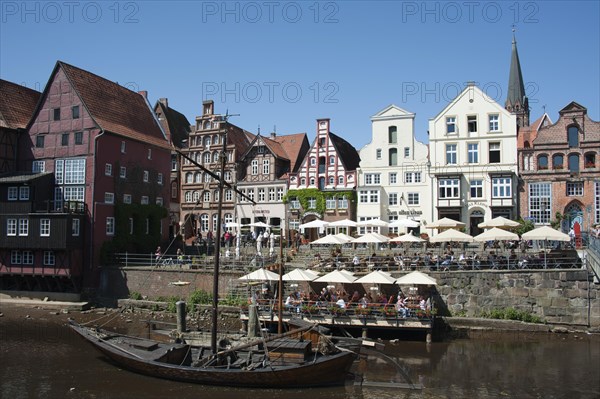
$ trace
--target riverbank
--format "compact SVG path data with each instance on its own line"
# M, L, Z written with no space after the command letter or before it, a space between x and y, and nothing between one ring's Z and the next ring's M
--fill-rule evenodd
M63 326L71 318L82 324L102 324L104 328L127 332L132 335L141 335L148 332L148 321L162 323L166 326L176 326L176 314L165 310L152 310L154 306L146 301L124 301L119 308L93 307L86 310L77 310L67 305L61 309L57 309L57 304L50 301L45 302L35 301L9 301L1 300L0 305L0 325L17 321L41 321ZM585 336L600 340L600 329L583 326L568 326L527 323L518 321L460 317L440 317L436 323L441 327L442 339L463 338L488 338L496 336L506 337L513 336L518 339L542 334L563 339L580 339ZM187 315L187 323L188 330L211 330L211 307L203 306L197 311ZM218 330L224 332L237 332L243 327L238 314L234 308L220 310Z

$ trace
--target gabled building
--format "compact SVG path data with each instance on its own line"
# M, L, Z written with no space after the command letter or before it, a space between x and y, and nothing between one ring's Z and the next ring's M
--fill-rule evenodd
M174 149L181 150L187 146L191 127L187 118L182 114L169 106L168 98L160 98L156 103L154 107L154 111L166 135L168 141ZM170 224L168 230L170 240L179 233L179 229L181 197L180 191L181 183L181 176L180 171L182 162L181 157L176 151L171 151L171 170L169 178L170 195L169 220Z
M330 222L347 218L355 220L356 216L356 189L358 182L358 169L360 161L360 157L356 149L347 141L330 131L330 119L317 119L317 132L315 140L299 166L298 171L289 175L289 189L287 200L290 213L289 225L290 229L298 230L300 224L306 223L318 218ZM306 233L316 235L313 230Z
M263 137L259 133L250 144L248 148L241 158L239 180L237 186L241 192L256 201L256 206L242 196L238 198L235 221L243 225L248 225L253 223L262 222L272 226L276 234L286 230L286 207L284 201L288 188L288 175L297 171L301 161L309 150L309 144L306 133L301 133L281 136L271 133L270 137Z
M414 124L415 114L407 111L394 105L390 105L372 117L372 141L360 150L360 160L357 214L357 221L365 221L376 218L390 222L406 218L426 223L432 220L431 209L431 184L428 166L428 146L416 140L414 132ZM391 228L389 232L398 233L398 228Z
M535 224L547 224L556 219L557 212L564 216L562 230L566 232L578 222L583 231L587 231L594 223L600 223L600 122L591 120L585 107L573 101L559 111L559 119L553 125L545 114L535 124L535 135L524 141L519 150L521 170L520 175L523 181L523 188L520 199L521 213L523 217L530 218Z
M166 209L169 205L169 192L168 177L170 172L171 148L161 127L144 93L137 93L90 72L59 61L54 68L27 129L28 133L19 142L19 170L31 172L53 172L52 209L61 210L67 205L77 207L79 203L86 210L80 233L84 237L83 256L78 265L70 266L82 268L85 288L97 286L96 271L108 255L118 251L151 252L166 236L168 222ZM43 267L54 267L51 263L44 261Z
M203 102L202 115L196 117L195 125L189 135L188 146L183 151L187 156L213 173L220 176L221 170L220 155L223 149L223 143L226 139L226 157L224 177L225 181L233 185L237 184L238 178L238 173L242 173L237 167L241 157L246 151L250 142L254 139L254 135L226 121L223 116L214 113L214 103L211 99ZM200 235L205 238L209 231L212 235L217 230L218 210L218 181L203 170L192 163L188 159L184 159L181 169L182 181L181 191L182 195L180 227L182 235L186 241L190 242ZM223 224L234 221L236 198L234 190L225 187L222 205Z
M23 133L33 114L41 93L20 85L0 79L0 174L17 171L17 144L19 134Z
M429 121L429 128L431 172L433 176L433 221L446 217L466 223L466 231L472 235L477 235L482 231L477 225L482 222L498 216L514 219L518 216L516 191L517 185L517 132L516 115L509 112L487 95L473 83L469 83L466 88L437 115Z

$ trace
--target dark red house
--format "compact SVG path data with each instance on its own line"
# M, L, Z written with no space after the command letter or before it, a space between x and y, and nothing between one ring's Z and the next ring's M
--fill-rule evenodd
M82 286L91 288L97 285L97 269L112 253L121 251L150 252L167 237L169 200L170 196L171 147L146 97L146 92L137 93L92 73L59 61L54 68L27 129L29 135L23 135L19 142L18 168L22 171L52 173L54 177L51 203L54 210L64 209L66 204L81 204L85 212L82 253L79 265L71 264L72 270L81 270Z

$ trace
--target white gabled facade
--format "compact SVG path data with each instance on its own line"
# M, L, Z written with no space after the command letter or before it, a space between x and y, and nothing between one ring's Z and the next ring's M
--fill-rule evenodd
M466 231L474 236L482 231L476 225L497 216L502 216L512 219L518 218L517 199L517 140L516 117L487 95L473 83L469 83L466 88L437 115L429 121L430 158L433 181L433 221L446 217L466 223Z
M431 221L431 184L428 172L428 145L415 140L414 127L415 114L407 111L394 105L390 105L372 117L372 141L360 150L359 185L357 191L357 221L364 221L376 218L390 222L405 218L427 222ZM397 228L388 230L393 233L398 232ZM383 233L386 229L380 229Z

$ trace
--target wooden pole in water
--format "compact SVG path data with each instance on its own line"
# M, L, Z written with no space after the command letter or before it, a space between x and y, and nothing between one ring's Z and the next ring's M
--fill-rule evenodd
M280 255L279 270L278 293L278 334L282 334L283 330L282 323L282 308L283 304L282 297L283 293L282 286L283 264L283 250L282 245L283 237L283 233L280 228Z

